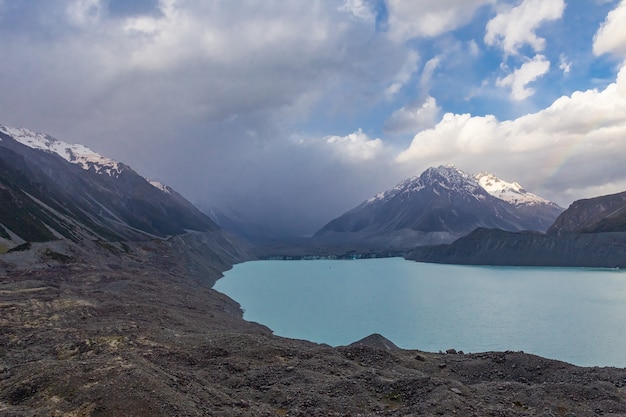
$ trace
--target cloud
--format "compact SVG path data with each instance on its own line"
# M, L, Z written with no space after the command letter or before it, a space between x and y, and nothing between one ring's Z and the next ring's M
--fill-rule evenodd
M358 131L344 136L329 136L325 138L326 143L332 152L343 161L354 163L358 163L372 160L379 156L383 151L383 142L380 138L370 139L360 128Z
M550 68L550 62L546 60L545 56L541 55L537 55L532 60L525 63L517 70L503 78L497 80L496 85L500 87L511 87L511 99L518 101L523 100L535 94L535 90L527 87L528 84L536 80L547 73Z
M566 56L562 53L559 58L560 62L559 65L559 69L561 69L565 75L569 74L571 70L571 67L572 63L568 61Z
M373 22L376 18L376 14L369 5L367 0L344 0L344 4L338 10L344 11L350 13L356 17L365 21Z
M535 52L543 51L545 47L545 39L537 36L535 32L538 27L546 21L561 19L565 8L565 4L563 0L525 0L516 7L501 12L487 23L484 40L487 45L494 46L500 46L506 54L516 55L521 47L527 44L531 46Z
M621 1L619 5L607 15L606 19L596 33L593 40L593 53L598 56L607 53L614 54L624 58L626 55L626 32L624 29L626 26L626 1Z
M193 201L214 205L237 206L258 221L274 221L277 211L294 213L291 225L299 230L315 227L368 196L367 187L379 185L388 177L369 171L390 160L380 139L365 139L357 134L329 142L323 139L329 134L327 125L344 118L354 104L375 103L392 81L407 82L417 55L377 31L375 27L338 9L336 2L296 2L243 0L238 2L161 0L126 3L119 0L35 0L13 3L8 14L0 14L0 54L12 64L0 66L0 103L3 124L27 127L53 135L68 142L78 142L132 166L142 174L168 184ZM302 130L319 140L301 145L292 140ZM359 126L349 122L335 130L352 132ZM310 208L323 200L325 207ZM391 177L393 169L383 169Z
M439 118L441 113L441 108L438 106L435 98L428 96L424 101L418 102L401 108L393 112L391 116L385 121L383 130L387 134L394 135L408 133L414 133L434 126Z
M476 10L483 5L495 3L495 0L450 0L428 1L400 0L388 0L387 4L389 32L391 38L397 41L405 41L412 38L421 37L433 37L455 29L471 20Z
M393 82L385 91L385 95L389 98L391 98L399 92L403 86L407 84L411 79L413 75L418 69L419 55L416 51L410 50L407 55L406 61L399 71L396 75Z
M441 63L441 57L437 56L427 61L424 67L420 81L420 85L425 89L429 87L432 77L434 73Z
M556 138L567 137L564 126L570 118L563 109L550 119L548 109L524 120L500 121L494 116L475 117L443 112L487 114L504 101L493 84L483 86L477 100L466 95L473 83L496 78L488 74L498 66L500 49L486 49L471 39L485 27L493 0L350 0L309 2L240 0L234 3L217 0L35 0L11 2L0 0L0 52L5 64L0 67L0 123L44 131L66 141L83 143L95 150L133 166L138 172L174 187L193 202L233 208L257 222L309 232L367 198L434 164L452 162L469 170L501 169L533 191L530 174L558 159ZM573 114L571 131L590 129L576 105L599 118L603 132L618 130L612 106L618 102L606 92L590 91L570 95L564 103ZM532 81L541 75L541 54L534 58L516 57L519 70L500 75L503 86L519 96L531 93ZM513 44L518 49L540 39L530 19L523 25L533 36L518 36L503 30L495 45ZM576 161L582 170L574 175L586 187L599 186L582 175L608 180L615 169L593 175L579 152L571 152L567 161ZM545 155L540 151L542 136L522 124L554 126ZM385 138L380 131L393 135L418 132L412 146L396 161L402 137ZM574 140L603 148L592 133L572 133ZM554 175L544 188L562 193L565 175ZM606 154L608 168L621 155L612 138ZM603 114L590 107L598 94L608 101ZM538 3L535 21L547 22L545 9ZM559 62L548 47L543 64ZM622 74L615 91L626 89ZM605 155L596 150L587 154L602 159ZM571 165L561 164L560 173ZM422 154L412 152L422 146Z
M100 18L104 7L101 0L72 0L67 6L67 14L70 21L79 26L96 23Z
M470 55L475 58L479 56L480 52L480 49L477 43L473 38L472 40L468 41L467 47Z
M18 2L14 7L29 24L15 28L7 27L8 20L0 22L0 54L11 59L12 65L0 67L0 85L4 93L0 100L6 121L14 120L31 127L34 121L47 131L58 132L77 140L94 139L94 126L101 126L103 138L108 130L108 141L116 142L115 134L144 123L151 124L154 133L171 125L193 123L218 124L249 113L272 111L296 118L309 110L301 105L312 105L321 97L332 95L340 87L343 98L352 93L342 86L348 84L358 94L380 84L387 84L392 76L398 72L406 56L405 51L373 33L374 29L349 20L331 3L310 4L245 1L226 5L214 2L160 0L148 14L113 15L106 7L112 3L94 0L76 0L60 2L32 1L36 4L31 8ZM70 29L51 29L47 17L60 14L76 22L92 22ZM271 116L266 122L273 123L278 119Z
M499 121L493 116L476 116L447 113L434 128L420 132L414 137L410 146L397 157L397 162L413 169L417 166L424 167L440 163L455 163L460 167L470 171L488 170L506 178L514 179L536 193L550 196L558 202L567 205L573 196L577 198L595 196L597 191L601 189L606 193L623 191L626 186L623 170L626 160L626 66L622 66L616 82L599 91L595 90L580 91L558 99L546 109L510 121Z

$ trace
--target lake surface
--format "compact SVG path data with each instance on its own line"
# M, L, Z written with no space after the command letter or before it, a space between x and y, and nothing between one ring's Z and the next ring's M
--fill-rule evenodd
M626 367L626 272L617 270L572 268L488 267L424 264L396 258L366 260L256 261L237 265L215 284L215 289L228 295L242 305L245 319L265 324L278 335L337 346L349 344L373 333L379 333L403 348L435 352L452 348L466 352L501 351L523 351L584 366L609 366Z

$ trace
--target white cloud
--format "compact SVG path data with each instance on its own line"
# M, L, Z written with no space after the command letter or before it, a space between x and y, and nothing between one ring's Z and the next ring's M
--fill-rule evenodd
M546 60L545 56L541 55L537 55L531 60L523 64L521 67L505 77L497 80L495 85L502 87L511 87L511 99L518 101L523 100L535 94L535 90L527 87L528 84L536 80L547 73L550 67L550 62Z
M598 30L594 37L593 48L594 54L598 56L607 53L615 54L621 57L626 57L626 1L622 0L617 7L608 14L606 19Z
M356 17L363 20L368 21L374 21L376 17L374 12L366 0L344 0L344 4L338 9L352 14Z
M103 13L104 7L101 0L74 0L68 4L66 11L70 22L80 26L92 24L98 21Z
M561 69L565 75L569 74L571 70L571 67L572 63L568 61L565 55L561 53L559 58L559 60L560 58L559 69Z
M418 63L420 58L418 53L410 49L404 64L396 75L392 84L385 90L385 94L387 98L391 98L399 92L402 88L405 85L409 82L413 75L418 69Z
M480 49L477 43L474 39L473 39L468 42L468 50L471 56L475 58L479 56L480 52Z
M514 55L518 53L519 48L527 44L531 46L535 52L541 52L545 47L545 39L538 37L535 32L538 27L544 22L561 18L565 7L564 0L525 0L516 7L502 12L488 22L484 39L486 44L491 46L498 45L508 54Z
M397 110L385 121L384 130L386 134L392 134L414 133L434 126L441 114L441 108L438 106L435 98L429 96L424 101L403 107Z
M626 65L621 69L616 82L601 91L595 90L584 91L561 97L544 110L509 121L499 121L494 116L474 117L468 114L457 114L447 113L435 127L417 134L408 148L398 156L397 161L414 171L416 166L423 168L441 163L451 163L470 171L488 170L520 182L528 189L556 200L562 204L569 204L572 198L592 197L601 187L605 193L624 191L619 187L626 187L626 175L623 169L626 163Z
M391 37L397 41L403 41L417 37L432 37L457 28L471 19L478 8L484 5L495 3L495 0L449 0L427 1L403 0L387 0L389 32Z
M441 63L441 57L437 56L427 61L422 72L422 75L420 81L420 85L426 90L429 86L434 73Z
M325 138L325 142L330 148L334 154L342 160L348 162L361 162L373 160L383 152L384 148L382 140L378 138L374 139L370 139L360 128L358 131L344 136L329 136Z

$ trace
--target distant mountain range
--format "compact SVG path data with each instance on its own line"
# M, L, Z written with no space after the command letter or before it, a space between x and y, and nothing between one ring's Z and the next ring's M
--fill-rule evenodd
M298 255L334 253L328 248L353 254L360 250L397 249L410 250L406 258L428 262L498 265L532 265L626 267L626 192L574 202L565 212L558 205L525 191L518 183L509 183L489 174L470 175L452 166L429 168L418 177L407 179L392 189L375 196L324 226L309 242L298 241L287 244ZM169 187L146 179L124 164L98 154L81 145L71 145L46 135L0 125L0 252L17 249L27 243L64 239L78 243L85 240L115 242L156 240L185 235L182 245L200 260L206 258L208 252L227 257L239 252L241 242L233 243L214 221ZM267 238L263 230L250 226L245 221L217 213L215 219L261 241Z
M496 229L478 229L450 244L417 247L407 254L407 258L417 261L458 264L493 265L607 267L626 268L626 192L576 201L560 215L546 233L514 233Z
M530 230L545 231L563 210L558 205L526 191L519 184L506 182L490 174L471 175L452 166L440 166L428 169L419 176L402 181L393 189L380 193L325 225L313 236L316 241L337 242L365 242L385 246L410 248L419 245L450 242L480 227L495 228L510 231Z
M100 155L81 145L71 145L48 136L25 129L17 129L0 125L0 248L9 249L25 242L38 242L59 239L67 239L78 242L83 239L116 241L129 240L143 240L182 234L189 230L204 231L219 231L218 225L172 189L155 182L150 182L126 165Z

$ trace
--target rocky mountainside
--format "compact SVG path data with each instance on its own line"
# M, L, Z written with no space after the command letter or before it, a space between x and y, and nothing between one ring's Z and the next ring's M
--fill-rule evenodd
M84 239L112 241L146 239L182 234L188 230L205 231L215 231L219 228L205 215L172 189L149 181L126 165L101 156L80 145L70 145L47 136L22 129L13 129L0 125L0 245L10 248L25 242L49 241L61 238L77 241Z
M548 234L583 233L612 232L626 232L626 192L614 194L588 199L579 200L575 202L564 212L558 217L554 223L548 230Z
M496 228L512 231L527 230L545 231L562 211L559 206L527 192L516 183L508 183L488 174L470 175L452 166L442 166L428 169L418 177L409 178L392 189L379 194L330 222L315 234L315 239L329 241L360 241L377 242L382 245L411 247L420 244L449 242L479 227Z
M492 265L522 265L626 268L626 192L577 201L560 215L546 233L514 233L496 229L479 229L451 244L417 247L407 254L406 258L426 262Z

